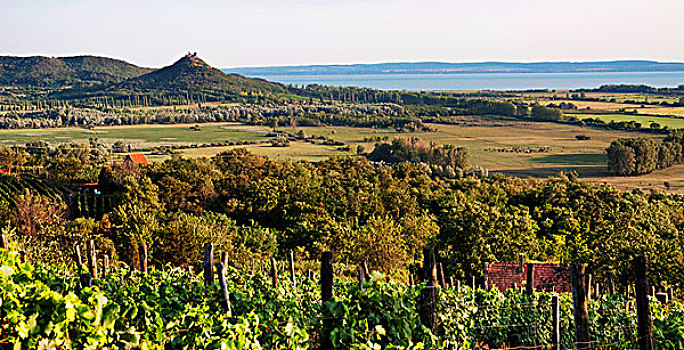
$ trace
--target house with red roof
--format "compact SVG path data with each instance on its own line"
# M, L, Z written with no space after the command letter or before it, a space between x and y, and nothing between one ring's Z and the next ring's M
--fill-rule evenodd
M139 165L143 164L148 165L149 163L147 159L144 154L130 154L125 156L124 161L125 164Z

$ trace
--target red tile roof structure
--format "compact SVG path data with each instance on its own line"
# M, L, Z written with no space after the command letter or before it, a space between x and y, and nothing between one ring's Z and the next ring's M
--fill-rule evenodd
M543 291L570 292L571 290L569 270L561 264L547 263L535 263L534 272L534 286L536 291ZM512 288L521 286L526 279L527 273L527 264L523 264L523 270L521 275L519 263L494 262L489 264L488 279L490 286L495 286L502 291Z
M132 163L137 165L144 164L149 164L148 160L147 159L144 154L130 154L125 157L124 161L127 162L132 162Z

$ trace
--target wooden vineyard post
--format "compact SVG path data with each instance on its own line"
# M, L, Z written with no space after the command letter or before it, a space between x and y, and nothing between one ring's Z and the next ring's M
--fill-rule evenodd
M225 252L225 251L221 253L221 262L223 263L224 269L228 267L228 252Z
M523 253L519 253L519 264L518 271L521 277L521 281L524 276L524 255Z
M22 250L20 251L19 252L20 256L20 260L22 263L26 263L28 262L27 255L26 251Z
M333 264L332 266L333 255L331 251L322 252L321 261L320 281L321 287L321 298L324 303L333 298L333 294Z
M585 283L586 288L587 300L592 300L592 276L591 274L587 274L586 281L586 285Z
M109 270L109 256L105 254L103 257L103 261L102 272L103 276L105 276L108 274Z
M231 307L228 290L226 282L225 273L225 267L223 263L219 262L216 267L218 279L221 291L221 306L230 316L232 312Z
M421 323L435 334L437 331L439 318L438 317L437 308L438 304L437 275L434 252L431 248L424 248L423 255L423 274L422 278L426 282L426 286L421 291L420 298L419 311Z
M535 293L534 286L534 276L535 264L533 263L527 263L527 278L526 293L529 297L530 296Z
M297 286L296 276L295 269L294 255L293 251L290 251L288 255L289 265L291 277L292 284L294 289L296 290Z
M77 244L75 248L74 258L77 265L77 269L79 274L80 274L82 269L83 263L82 257L79 244L78 246Z
M444 289L446 288L446 283L444 274L443 270L443 266L441 262L437 264L438 271L437 269L439 285Z
M4 234L2 234L0 238L0 247L4 252L8 252L9 250L9 246L7 236Z
M333 298L333 282L334 278L333 265L333 253L330 251L324 251L321 256L320 280L321 292L321 302L324 304ZM333 320L329 318L323 318L323 328L321 334L321 338L320 349L333 349L331 335Z
M278 272L277 263L275 259L276 258L271 258L271 269L270 273L272 281L272 286L275 288L277 288L278 284Z
M668 298L668 300L673 301L674 299L674 291L673 287L669 287L667 290Z
M92 287L92 275L91 277L90 273L82 273L84 274L80 274L80 283L82 288L91 287Z
M88 265L89 270L90 274L93 279L97 279L98 278L97 271L97 261L96 256L95 245L94 240L90 240L89 243L87 251Z
M146 244L142 244L138 246L139 254L139 271L144 274L147 274L148 269L147 258L147 248Z
M409 273L409 284L411 287L415 286L415 284L414 275L411 273Z
M591 346L589 332L589 324L587 308L586 277L585 273L586 269L586 264L571 263L571 268L570 266L573 303L573 307L575 331L575 345L578 350L585 349L591 349Z
M204 246L203 274L205 285L209 285L213 283L213 262L214 258L213 254L214 252L214 248L213 243L205 243Z
M358 269L358 280L359 290L363 292L365 291L364 288L365 278L364 274L363 269Z
M552 327L551 350L561 350L561 340L560 335L561 337L560 324L560 306L559 299L558 295L552 295Z
M635 256L634 261L635 288L639 345L639 350L653 350L653 338L651 312L649 302L649 287L648 264L648 259L646 255L640 254Z
M616 294L614 278L614 274L611 270L608 274L608 291L610 295L612 295Z
M471 276L470 285L471 288L474 292L476 288L476 278L475 276Z
M370 276L370 272L367 264L367 261L364 260L363 263L363 267L365 276Z
M489 291L489 277L488 279L489 263L487 262L484 263L483 282L483 287L485 291Z
M453 276L453 275L449 277L450 283L451 288L455 289L456 287L455 280Z

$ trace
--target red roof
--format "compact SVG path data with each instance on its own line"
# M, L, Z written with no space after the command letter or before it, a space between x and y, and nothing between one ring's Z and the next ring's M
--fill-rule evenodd
M535 263L534 272L534 284L535 290L542 291L551 291L552 289L558 292L570 292L570 278L568 270L563 266L559 264L549 263ZM488 275L489 283L502 291L521 285L527 274L527 264L523 265L522 275L519 270L519 263L494 262L489 265Z
M144 154L131 154L126 156L125 161L130 161L134 163L135 164L149 164L147 159Z

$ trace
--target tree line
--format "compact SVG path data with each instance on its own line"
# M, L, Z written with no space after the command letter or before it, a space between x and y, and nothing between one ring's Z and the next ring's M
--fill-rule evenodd
M152 263L182 265L199 260L202 243L209 241L243 259L266 258L292 250L303 259L318 257L322 251L333 250L340 262L358 264L365 260L375 269L399 276L419 261L422 247L438 246L449 274L461 277L479 275L485 261L516 261L519 253L538 261L587 261L592 273L599 279L614 271L622 280L631 278L630 257L635 253L649 253L655 284L684 279L684 241L680 234L684 228L684 202L661 194L622 193L613 187L580 182L573 175L543 180L528 180L499 176L443 180L429 177L417 164L406 162L390 165L371 162L363 158L338 157L315 163L272 160L243 150L232 150L207 159L172 158L146 167L125 168L99 165L99 188L102 194L112 198L111 210L100 218L67 218L63 213L66 202L59 198L44 198L39 194L15 193L13 204L0 199L0 228L21 243L32 259L61 259L67 264L74 243L94 239L119 264L135 264L137 244L147 244Z
M612 174L622 176L633 176L647 174L659 169L664 169L684 162L684 130L671 131L667 137L662 140L642 138L625 138L614 140L606 150L608 157L608 169Z

